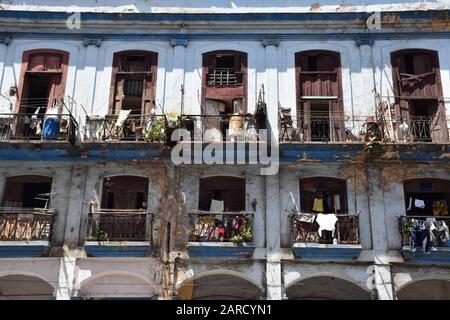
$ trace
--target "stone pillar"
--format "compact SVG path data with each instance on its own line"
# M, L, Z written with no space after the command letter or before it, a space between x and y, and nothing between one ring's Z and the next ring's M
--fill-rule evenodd
M372 241L373 245L375 286L378 295L378 299L383 300L393 300L393 286L391 272L389 262L388 245L386 223L385 225L386 218L384 200L383 187L381 183L381 169L376 165L372 164L367 167L368 185L368 197L370 217L372 232Z
M356 43L359 47L360 53L360 68L361 66L360 75L360 84L358 104L359 110L361 112L366 112L366 114L361 115L370 115L374 114L375 108L377 104L375 94L376 94L375 90L374 92L375 86L374 68L372 56L372 50L373 40L368 36L361 36L356 39Z
M277 171L270 170L266 172L266 224L265 228L266 236L266 254L267 258L266 265L267 300L280 300L282 295L281 278L281 258L280 235L280 216L279 175ZM261 42L266 51L266 73L265 88L267 109L268 133L270 135L271 151L271 155L278 154L278 99L278 67L277 48L279 44L279 39L265 39Z
M70 189L68 195L69 200L68 204L66 225L64 243L69 249L74 249L78 247L78 241L81 232L85 232L85 230L80 230L80 226L83 213L84 203L83 201L84 197L84 193L87 176L87 167L80 165L73 165Z
M167 82L167 99L165 105L165 109L168 111L181 112L185 113L185 110L181 110L183 105L181 88L184 88L185 68L185 59L186 47L188 43L188 40L184 38L174 38L170 40L170 43L173 47L173 65L172 72L170 77L170 81Z
M58 282L56 290L56 300L70 300L73 294L76 263L76 258L65 255L63 258L61 258L59 273Z
M77 83L74 100L77 103L76 110L72 110L73 113L80 125L83 129L86 116L84 108L89 115L95 113L95 108L93 104L96 87L96 76L98 60L98 52L102 42L100 39L84 38L83 43L85 48L84 65L83 69L78 72L77 79ZM83 108L78 105L82 104ZM82 132L81 136L83 136Z

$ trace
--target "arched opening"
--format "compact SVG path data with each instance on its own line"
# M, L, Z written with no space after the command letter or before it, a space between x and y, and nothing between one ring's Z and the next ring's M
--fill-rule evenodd
M69 56L69 52L51 49L38 49L23 52L21 75L18 96L18 103L17 112L29 114L44 114L48 108L54 105L56 99L60 98L64 95L65 85L67 74Z
M118 273L116 274L109 274L101 276L91 280L87 279L81 286L79 292L80 299L97 299L120 298L124 299L129 298L139 298L144 299L153 297L158 294L158 284L152 284L142 278L135 275Z
M253 214L249 212L245 212L246 208L246 182L245 178L225 176L217 176L213 177L201 178L199 184L199 191L198 210L194 209L190 214L191 226L190 239L188 240L194 242L213 241L224 241L251 242L253 239Z
M228 134L234 136L239 136L241 130L249 126L248 120L245 116L247 112L247 53L230 50L221 50L204 53L203 58L202 67L202 93L201 108L203 117L202 122L202 127L208 136L207 139L211 138L213 141L217 141L226 136L228 130ZM250 124L254 129L255 124Z
M0 300L47 300L51 298L54 294L54 290L52 286L47 282L39 278L34 276L22 275L9 275L0 277Z
M450 280L429 279L427 280L420 280L407 284L403 287L397 292L397 298L400 300L450 300Z
M300 212L293 216L294 242L310 242L334 244L359 244L359 224L358 217L353 214L349 214L348 207L346 181L341 179L322 177L314 177L300 180Z
M364 289L360 286L348 280L332 276L316 276L314 277L309 277L305 279L297 281L291 285L286 290L286 294L289 299L329 300L370 300L371 296L369 291Z
M242 277L236 275L215 273L215 274L206 275L187 280L178 288L178 296L184 300L254 300L259 298L262 294L261 290L257 285Z
M24 176L7 177L2 202L0 209L0 240L50 240L54 215L55 211L50 204L51 195L52 177L33 175L22 175Z
M101 241L105 240L116 241L144 241L150 233L151 226L147 226L148 206L148 195L149 179L144 177L132 176L114 176L104 178L103 184L101 204L100 208L94 205L91 206L90 223L90 229L88 238Z
M448 132L445 117L445 109L440 74L439 60L437 51L418 49L409 49L391 52L391 60L393 76L393 87L395 98L395 115L399 124L397 129L400 139L407 141L431 142L448 141Z
M437 179L416 179L412 180L404 181L404 190L406 215L401 217L401 229L403 242L403 246L409 246L409 249L414 252L418 249L420 251L429 252L437 247L448 247L450 243L449 227L450 223L449 210L448 206L450 203L450 181Z
M297 137L304 141L341 141L344 135L343 105L341 75L341 66L340 55L338 52L318 50L299 52L295 54L297 105L296 116L300 137Z
M130 115L149 115L154 106L154 101L156 82L157 64L158 54L150 51L136 50L116 52L113 58L110 104L110 114L119 114L121 110L129 110Z

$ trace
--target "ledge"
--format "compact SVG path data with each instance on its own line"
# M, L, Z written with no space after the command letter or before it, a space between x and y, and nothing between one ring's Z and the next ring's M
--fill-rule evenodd
M254 243L246 243L238 244L227 242L189 242L186 247L188 254L190 258L252 258L255 247Z
M411 251L409 246L405 246L401 251L401 253L405 260L409 262L428 263L433 263L450 264L450 247L439 247L429 253L424 253L421 248L418 248L415 253Z
M330 261L339 260L354 260L358 258L362 250L361 245L339 244L327 244L305 243L295 243L292 248L295 258L303 259L308 260L332 260Z
M31 257L42 257L48 255L50 246L48 241L0 241L0 258Z
M141 257L148 256L151 252L151 244L147 241L125 241L121 242L117 241L86 241L84 246L86 253L88 257Z

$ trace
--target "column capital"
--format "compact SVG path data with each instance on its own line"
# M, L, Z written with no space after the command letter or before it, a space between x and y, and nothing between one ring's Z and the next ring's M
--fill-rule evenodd
M263 38L261 42L263 46L263 47L272 46L278 47L280 43L280 39L278 38Z
M100 47L102 43L102 40L98 38L84 38L83 40L83 44L86 48L87 47L90 45L95 45L96 47Z
M188 44L189 40L186 38L171 38L170 40L170 44L174 47L181 46L186 47Z
M355 40L357 45L360 46L365 45L372 46L374 42L374 40L372 36L368 34L360 34L362 35L358 35Z
M0 39L0 43L6 45L4 46L8 46L9 45L11 41L11 37L9 36L5 36L7 37L1 37Z

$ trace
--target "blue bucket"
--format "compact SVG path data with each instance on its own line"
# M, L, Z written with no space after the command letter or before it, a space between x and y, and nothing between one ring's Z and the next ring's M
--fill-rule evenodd
M44 139L50 139L48 140L56 139L59 137L60 127L60 119L56 117L49 117L44 120L43 128L43 132L42 134Z

